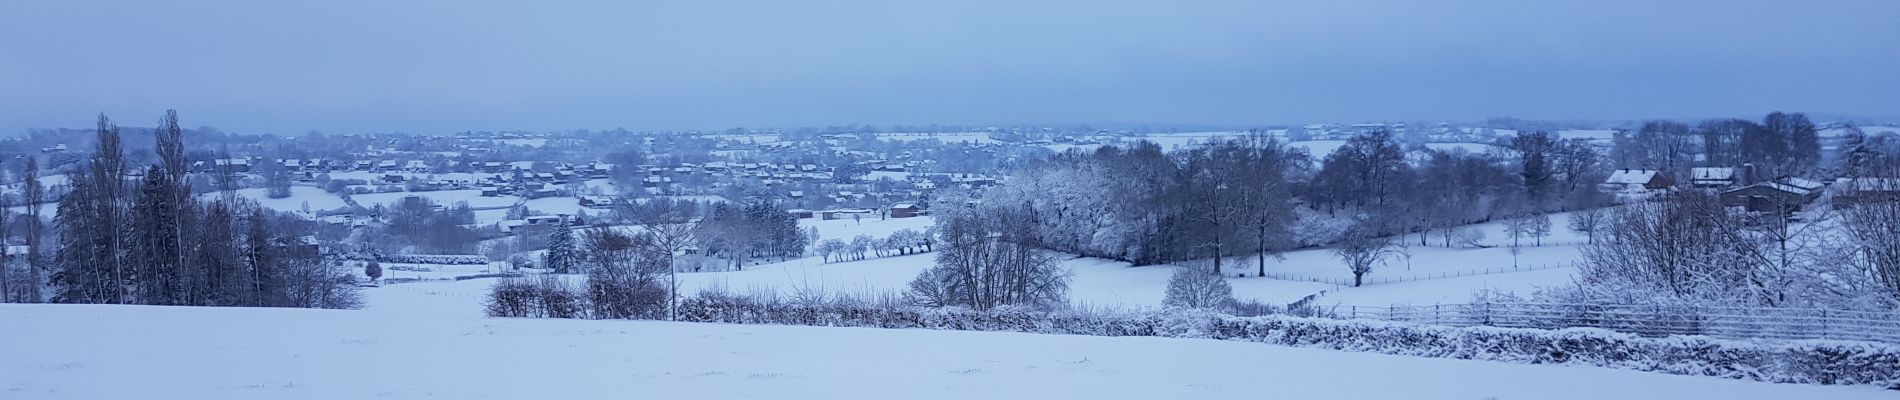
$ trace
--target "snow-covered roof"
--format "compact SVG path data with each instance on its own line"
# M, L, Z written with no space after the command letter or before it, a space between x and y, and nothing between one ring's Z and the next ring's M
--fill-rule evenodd
M1802 195L1806 195L1812 192L1811 190L1776 182L1762 182L1750 185L1725 191L1724 193L1729 193L1746 190L1757 187L1764 187L1792 194Z
M1696 167L1691 169L1691 179L1696 180L1730 180L1734 179L1734 168L1722 167Z
M1824 183L1817 181L1803 178L1791 177L1786 177L1778 180L1779 183L1803 189L1807 191L1812 191L1824 187Z
M1652 180L1659 172L1655 170L1645 170L1621 169L1615 171L1606 179L1605 183L1612 184L1646 184Z

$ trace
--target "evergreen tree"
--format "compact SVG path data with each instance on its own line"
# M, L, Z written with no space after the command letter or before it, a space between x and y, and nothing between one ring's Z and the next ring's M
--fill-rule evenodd
M1552 171L1549 159L1556 147L1556 143L1547 132L1529 132L1520 134L1511 140L1511 148L1519 154L1521 161L1520 176L1528 197L1534 202L1541 202L1548 196L1551 183Z
M543 267L550 269L557 273L574 273L579 262L578 247L571 228L563 224L556 227L550 233L549 246L543 261Z

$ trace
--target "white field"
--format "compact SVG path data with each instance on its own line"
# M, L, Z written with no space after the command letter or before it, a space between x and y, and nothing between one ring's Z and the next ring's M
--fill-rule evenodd
M1009 333L619 321L505 319L410 314L375 308L357 311L284 309L0 304L0 320L9 331L0 344L0 399L158 399L544 399L671 398L718 399L993 399L1165 399L1189 395L1212 398L1403 399L1889 399L1893 393L1870 387L1786 385L1575 366L1534 365L1382 355L1198 339L1124 338Z
M1461 150L1466 153L1473 154L1484 154L1493 150L1502 149L1498 146L1482 143L1456 142L1434 142L1422 144L1426 147L1430 149L1450 152L1457 150Z
M1607 143L1613 139L1615 130L1562 130L1554 133L1560 138L1565 139L1582 139Z
M1470 302L1475 291L1483 289L1511 292L1527 297L1540 288L1572 284L1575 268L1566 264L1578 257L1580 246L1572 244L1525 247L1520 256L1523 272L1511 267L1508 239L1493 231L1485 241L1501 247L1478 249L1413 246L1410 268L1401 259L1372 271L1364 287L1312 282L1312 278L1343 283L1351 281L1349 270L1328 249L1311 249L1285 253L1283 259L1269 259L1268 278L1253 276L1258 268L1252 257L1232 259L1224 268L1238 299L1283 305L1316 294L1315 305L1331 307L1450 304ZM872 295L901 293L916 275L934 263L934 253L826 263L815 257L749 266L739 271L681 273L681 293L690 295L706 288L749 294L769 292L787 296L805 290L834 294ZM1168 278L1176 267L1168 265L1134 267L1124 262L1093 258L1072 258L1061 263L1071 274L1070 301L1078 305L1134 309L1159 309ZM492 278L454 282L426 282L399 284L377 290L378 294L409 297L400 303L437 303L431 308L457 314L479 314L479 300L493 282ZM822 239L848 240L859 233L881 238L899 229L925 230L932 222L928 217L880 220L800 220L801 227L818 227ZM1557 233L1547 240L1574 243L1583 238L1563 228L1563 215L1552 216ZM1481 224L1475 229L1502 231L1501 223ZM1528 268L1542 264L1561 264L1553 268ZM1244 271L1249 277L1232 277Z
M520 198L513 196L503 196L487 197L481 196L481 190L448 190L444 191L375 193L351 195L355 201L365 207L373 207L377 204L382 204L386 207L393 207L399 205L403 198L410 196L418 196L427 198L437 204L451 206L459 202L467 202L471 208L502 208L514 205Z
M305 205L308 204L308 210L313 212L317 211L338 209L347 207L346 202L340 197L318 188L305 186L291 186L291 197L276 199L269 198L264 188L237 189L235 195L256 202L264 208L285 212L303 211ZM218 193L205 193L198 196L203 200L215 200L222 194Z
M934 223L933 217L925 216L906 218L896 218L880 219L873 215L868 215L860 220L846 219L823 220L816 218L800 219L798 222L800 229L817 228L819 232L819 240L839 239L848 242L857 235L870 235L877 239L882 239L901 229L911 229L921 233Z
M987 132L965 132L963 133L879 133L875 135L879 140L898 141L910 141L936 139L946 143L1001 143L998 141L990 138Z

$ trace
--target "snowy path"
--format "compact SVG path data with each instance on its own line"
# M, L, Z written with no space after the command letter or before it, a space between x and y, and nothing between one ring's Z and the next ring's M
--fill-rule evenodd
M1099 337L943 331L668 323L644 321L530 320L289 309L232 309L121 306L0 305L0 326L8 327L7 340L0 340L0 399L164 398L168 399L525 398L864 399L901 398L926 399L1021 398L1152 399L1200 396L1214 398L1385 399L1890 399L1894 393L1873 388L1785 385L1572 366L1526 365L1343 352L1210 340Z

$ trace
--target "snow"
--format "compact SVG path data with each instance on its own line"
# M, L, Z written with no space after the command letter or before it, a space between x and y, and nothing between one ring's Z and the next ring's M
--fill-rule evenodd
M982 132L967 132L963 133L879 133L875 136L880 140L908 142L918 140L936 139L946 143L959 143L964 142L981 144L1000 143L1000 141L990 138L988 133Z
M1556 268L1550 269L1492 274L1364 286L1355 288L1333 288L1313 301L1312 305L1324 307L1374 306L1456 304L1471 303L1475 292L1482 290L1489 290L1514 293L1527 298L1539 289L1574 283L1576 268Z
M800 229L817 228L819 232L819 241L834 239L848 241L857 235L864 234L880 239L887 237L893 232L903 229L911 229L921 233L933 224L934 220L928 216L880 219L875 215L866 215L861 221L848 218L829 220L814 218L805 218L798 221Z
M1188 133L1158 133L1130 139L1128 140L1144 140L1156 143L1164 150L1173 150L1199 144L1204 144L1224 139L1233 139L1242 137L1245 133L1235 132L1190 132Z
M1469 154L1485 154L1494 150L1502 149L1501 147L1489 144L1481 143L1457 142L1434 142L1424 144L1425 147L1430 149L1449 152L1462 151Z
M1614 138L1615 130L1561 130L1554 133L1560 138L1565 139L1581 139L1595 141L1609 141Z
M1368 273L1365 287L1351 287L1351 271L1328 249L1309 249L1284 253L1281 259L1268 258L1267 277L1255 277L1257 257L1231 257L1223 267L1237 299L1282 305L1317 295L1314 304L1324 306L1374 306L1470 303L1475 290L1489 289L1529 296L1538 289L1573 283L1576 268L1568 263L1579 258L1584 236L1566 228L1567 213L1551 214L1553 233L1541 247L1526 238L1514 264L1501 221L1465 227L1486 232L1485 248L1450 248L1417 246L1416 235L1400 239L1410 244L1411 262L1399 258ZM816 257L746 266L742 271L681 273L681 293L690 294L713 288L739 293L774 292L785 295L807 290L865 295L901 293L916 275L934 264L934 252L916 255L873 258L860 261L825 263ZM1134 266L1126 262L1080 257L1061 262L1071 274L1069 302L1081 306L1132 309L1158 309L1174 265ZM882 238L899 229L924 230L931 224L929 217L854 221L803 219L800 227L819 227L821 239L847 240L860 233ZM442 297L413 300L444 303L441 308L463 313L478 313L480 299L493 279L454 282L428 282L393 285L375 291L426 290ZM1245 272L1250 277L1236 278L1233 274Z
M1887 399L1893 393L1868 386L1787 385L1576 366L1535 365L1345 352L1215 340L853 328L702 324L644 321L531 320L406 314L397 308L358 311L77 305L0 305L0 324L9 327L9 340L0 341L0 397L43 399L152 398L198 399L485 398L562 398L689 397L697 399L1022 398L1158 399L1191 394L1212 398L1271 397L1311 399L1610 399L1614 398L1721 399Z
M347 203L340 197L315 187L299 186L291 186L291 197L276 199L269 198L266 188L251 188L234 190L237 196L256 202L262 207L282 212L304 211L306 202L310 211L332 210L347 207ZM207 201L216 200L222 194L214 192L199 195L200 199Z
M473 189L471 190L456 190L417 192L397 192L362 194L352 195L353 199L364 207L372 207L376 204L382 204L386 207L394 207L400 204L403 198L410 196L417 196L427 198L439 205L448 206L453 206L458 202L467 202L472 209L505 208L514 205L520 198L513 196L501 196L487 197L481 196L481 190Z

